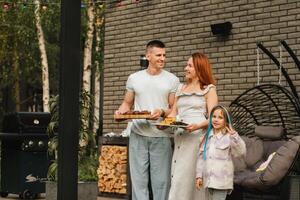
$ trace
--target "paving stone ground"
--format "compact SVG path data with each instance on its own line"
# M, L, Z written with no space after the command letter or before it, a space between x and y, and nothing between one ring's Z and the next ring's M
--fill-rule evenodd
M19 199L18 195L9 194L9 196L5 198L1 197L0 196L0 200L14 200ZM104 197L97 197L97 200L125 200L123 199L110 198ZM45 194L42 194L40 198L38 199L45 199Z

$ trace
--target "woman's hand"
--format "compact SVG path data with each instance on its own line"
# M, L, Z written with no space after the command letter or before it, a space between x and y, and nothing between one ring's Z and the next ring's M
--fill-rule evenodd
M202 178L196 178L196 187L199 191L203 185L203 181Z
M186 129L188 132L192 132L198 129L199 129L199 125L197 124L189 124L186 128Z
M150 119L154 119L155 120L159 118L160 117L161 117L163 111L161 110L163 109L155 109L151 114Z

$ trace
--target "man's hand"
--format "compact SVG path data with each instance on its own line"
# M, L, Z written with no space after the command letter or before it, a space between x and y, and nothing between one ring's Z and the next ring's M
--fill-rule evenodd
M120 110L116 110L115 113L115 115L119 115L123 114Z
M203 181L202 178L196 178L196 187L199 191L203 185Z
M117 116L125 113L126 112L128 111L123 112L125 111L116 110L114 114L116 115L114 116ZM127 120L125 119L115 119L115 121L119 122Z

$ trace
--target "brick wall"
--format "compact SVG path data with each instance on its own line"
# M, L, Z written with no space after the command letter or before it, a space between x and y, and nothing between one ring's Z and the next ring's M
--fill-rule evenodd
M183 70L189 56L196 51L201 51L208 55L213 65L213 69L217 82L217 89L220 102L227 105L245 90L255 86L257 81L256 42L263 42L264 46L268 49L279 59L279 40L285 40L300 59L300 0L276 0L272 1L264 0L183 0L178 1L172 0L140 0L138 4L133 0L124 0L120 6L110 4L106 14L105 43L104 82L104 132L121 132L125 127L126 123L117 123L113 121L113 114L122 101L125 89L125 85L128 75L140 69L139 62L139 56L144 53L145 46L148 41L154 39L161 39L167 45L167 60L166 69L176 74L183 81ZM260 53L260 83L278 83L278 71L276 66L265 54ZM300 72L283 47L282 56L282 63L290 76L299 94L300 88ZM212 35L210 24L221 23L229 21L233 24L232 34L226 40ZM286 85L284 77L281 84Z

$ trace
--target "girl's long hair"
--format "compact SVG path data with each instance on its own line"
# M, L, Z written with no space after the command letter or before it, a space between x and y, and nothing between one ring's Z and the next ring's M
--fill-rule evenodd
M231 128L232 128L232 121L230 115L228 111L225 107L221 105L218 105L214 107L213 108L210 113L209 122L208 126L204 139L204 160L206 160L206 149L208 141L209 136L211 133L213 128L212 123L212 118L214 111L221 109L225 119L225 126Z

